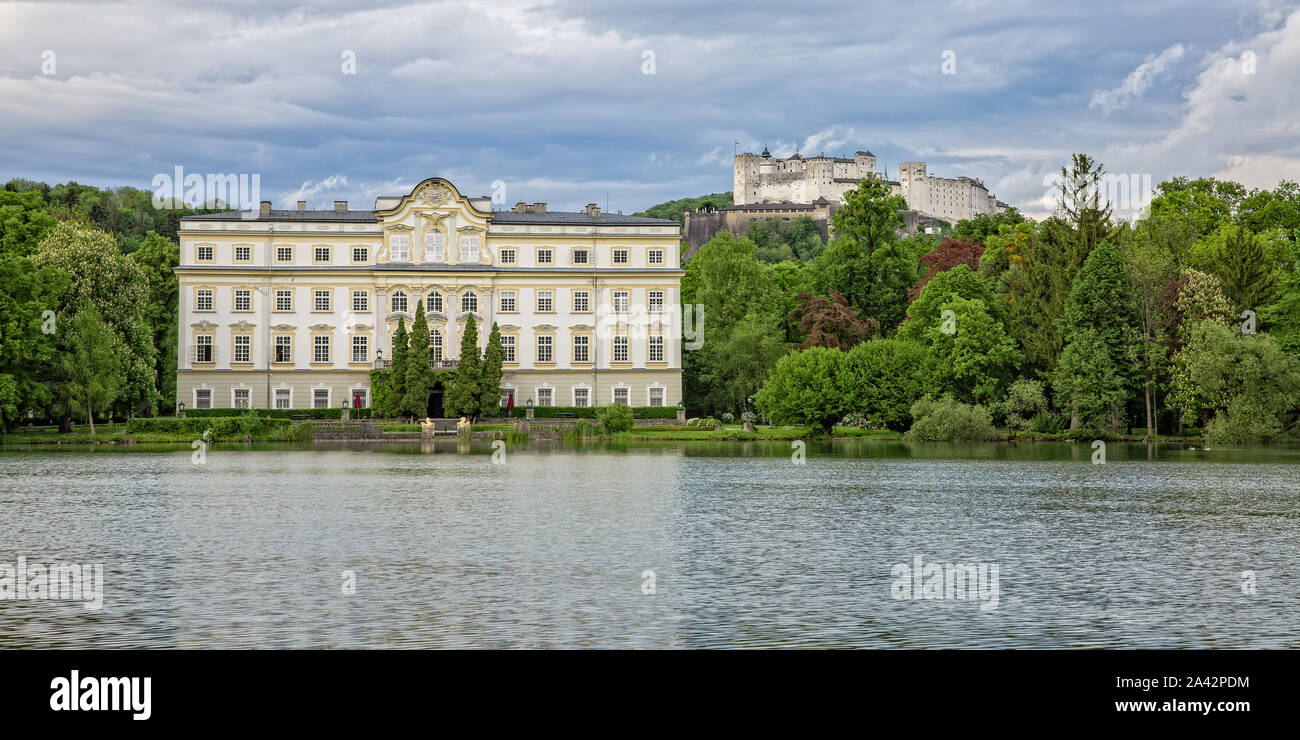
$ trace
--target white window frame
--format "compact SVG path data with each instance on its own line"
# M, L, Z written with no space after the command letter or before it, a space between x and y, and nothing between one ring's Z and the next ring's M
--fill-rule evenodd
M550 313L554 311L554 290L538 290L536 296L537 302L536 313Z
M293 409L293 389L289 386L282 386L273 389L273 400L274 408L281 409ZM284 395L285 405L280 405L282 391Z
M251 351L252 339L251 335L244 334L242 335L235 335L232 340L232 352L231 363L251 363ZM244 356L241 360L240 353L241 344L243 345Z
M364 363L369 362L369 337L363 334L361 335L354 335L352 338L352 363ZM360 350L360 354L358 357L358 350Z
M620 265L626 265L630 263L630 254L628 249L613 249L611 255L611 264Z
M390 297L390 313L408 313L409 301L407 294L401 290L395 290ZM398 307L398 301L399 297L401 301L401 308Z
M411 257L410 252L411 242L410 235L403 233L395 233L390 236L390 243L392 247L392 260L396 262L411 262Z
M312 308L313 312L330 312L332 301L332 290L328 289L312 289ZM324 301L324 308L321 307L322 298Z
M331 337L327 334L313 335L312 344L312 363L327 363L331 362L330 358L331 350ZM321 358L321 352L322 346L324 349L324 359Z
M503 362L508 363L513 363L517 362L516 357L516 351L517 347L516 336L512 335L504 335L501 337L503 352Z
M471 290L463 292L460 297L461 313L478 313L478 294L474 291ZM472 302L472 307L467 307L467 302Z
M459 260L462 263L469 263L478 262L479 258L479 237L476 235L462 235L460 239Z
M231 408L238 409L246 409L251 408L252 395L252 391L251 387L244 385L238 385L231 388ZM247 394L246 400L244 405L240 405L238 395L241 391Z
M276 312L291 312L293 309L293 289L277 289L275 292ZM282 298L286 300L286 304L281 303ZM286 307L281 307L283 305Z
M352 311L355 313L363 313L368 312L369 294L369 290L352 290Z
M328 387L314 387L312 390L312 404L311 408L315 409L322 408L332 408L332 388ZM322 392L326 395L324 405L317 405L318 394Z
M585 313L590 311L590 291L584 290L574 290L572 293L573 312L580 313ZM578 303L581 299L581 305Z
M573 362L584 363L591 362L590 357L590 353L591 337L587 335L575 335L573 338ZM581 348L581 356L578 355Z
M441 231L434 230L425 233L424 247L425 249L425 262L446 263L446 247L444 235Z
M628 335L617 335L612 338L613 343L612 345L611 362L616 363L626 363L630 362L630 343ZM620 348L622 356L620 359Z
M208 409L215 408L214 402L213 391L212 387L206 386L197 387L193 389L193 403L192 408L197 409ZM201 392L206 394L207 405L200 405L199 400Z
M500 312L508 313L512 313L516 311L516 291L512 290L503 290L500 294Z
M575 386L572 390L572 405L575 407L585 408L590 406L591 396L590 388L583 386ZM579 401L579 395L581 391L581 404Z
M541 363L554 363L554 337L550 335L538 335L536 338L536 362Z
M196 290L196 304L195 311L213 311L215 304L215 293L214 289L205 288ZM206 298L206 307L203 306Z
M252 292L250 289L240 288L233 291L233 311L252 311ZM244 302L243 307L241 307L241 297Z
M280 363L293 363L293 337L289 335L277 335L273 342L273 362ZM280 360L278 351L282 344L287 348L288 359ZM287 340L282 343L281 340Z

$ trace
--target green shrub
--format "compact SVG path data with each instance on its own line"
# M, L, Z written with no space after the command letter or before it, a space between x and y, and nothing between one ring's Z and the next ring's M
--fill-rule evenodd
M246 413L237 417L185 418L167 417L143 418L132 418L127 425L127 434L156 433L201 438L210 429L215 440L240 440L246 436L279 438L282 430L290 426L290 421L286 419L267 419Z
M1003 417L1006 428L1016 430L1033 429L1034 420L1049 410L1044 390L1045 386L1043 382L1036 380L1019 378L1009 388L1006 397L996 408Z
M597 417L601 431L604 435L612 435L624 432L630 432L633 426L633 411L630 407L620 404L598 408Z
M985 407L960 403L948 395L938 400L927 396L914 403L911 412L915 421L905 436L911 440L944 441L977 441L991 439L995 434L991 415Z
M722 414L721 419L724 424L732 424L735 420L735 416L730 412L726 412Z
M583 407L561 406L534 406L534 419L556 418L561 413L570 414L576 418L598 419L598 409L606 407L592 406ZM654 419L676 419L676 407L638 407L632 408L633 418ZM508 411L505 407L498 408L495 418L514 418L521 419L526 417L526 406L516 406Z

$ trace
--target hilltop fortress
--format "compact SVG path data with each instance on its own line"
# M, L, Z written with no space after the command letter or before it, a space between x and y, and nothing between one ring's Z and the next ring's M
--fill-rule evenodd
M772 157L766 148L761 154L744 153L735 155L733 195L736 206L764 203L812 204L821 199L834 203L840 202L845 192L854 189L865 179L871 177L885 180L894 192L905 199L909 210L917 211L920 215L954 222L983 214L996 214L1005 208L977 177L941 178L929 173L925 162L900 162L897 181L889 181L876 167L876 156L868 151L858 151L850 158L819 155L805 158L797 153L785 159Z
M928 172L926 162L900 162L897 181L889 180L886 173L877 170L877 158L869 151L856 151L852 157L827 157L824 153L806 158L797 153L787 158L774 158L765 147L761 154L741 153L734 156L733 206L710 212L685 213L684 223L689 255L723 229L742 236L752 221L787 223L801 216L811 217L825 240L829 236L830 216L838 207L846 192L855 189L867 178L876 178L888 184L893 194L901 196L907 204L905 232L912 233L938 224L940 220L951 224L983 214L997 214L1008 206L997 200L980 179L968 177L942 178Z

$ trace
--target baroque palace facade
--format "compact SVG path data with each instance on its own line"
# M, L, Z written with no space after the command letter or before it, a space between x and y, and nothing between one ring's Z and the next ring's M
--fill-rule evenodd
M373 211L349 210L345 201L328 210L272 210L268 201L256 212L232 212L184 217L179 232L180 346L177 398L189 408L316 408L370 405L370 370L387 367L399 318L410 327L418 301L425 301L433 368L443 370L456 367L463 330L471 316L478 322L481 352L494 322L499 326L505 351L502 403L571 406L609 405L670 406L681 400L680 227L672 220L604 214L593 203L582 212L548 212L543 202L494 213L489 197L466 198L447 180L431 177L404 196L377 198ZM441 416L445 390L439 382L429 400L429 415Z

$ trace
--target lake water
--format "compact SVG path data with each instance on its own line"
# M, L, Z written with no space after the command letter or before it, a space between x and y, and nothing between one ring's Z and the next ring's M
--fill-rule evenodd
M0 561L104 563L104 607L92 612L71 601L0 601L0 647L259 648L547 647L1258 648L1300 648L1300 449L1196 451L1111 444L1105 465L1093 465L1088 444L934 445L874 441L808 444L804 464L795 464L790 443L661 443L577 448L560 444L512 447L494 462L490 446L448 443L325 448L212 448L199 466L188 449L12 450L0 451ZM912 566L924 562L985 565L985 597L900 599L917 581L895 575L895 565ZM349 570L356 593L343 593Z

